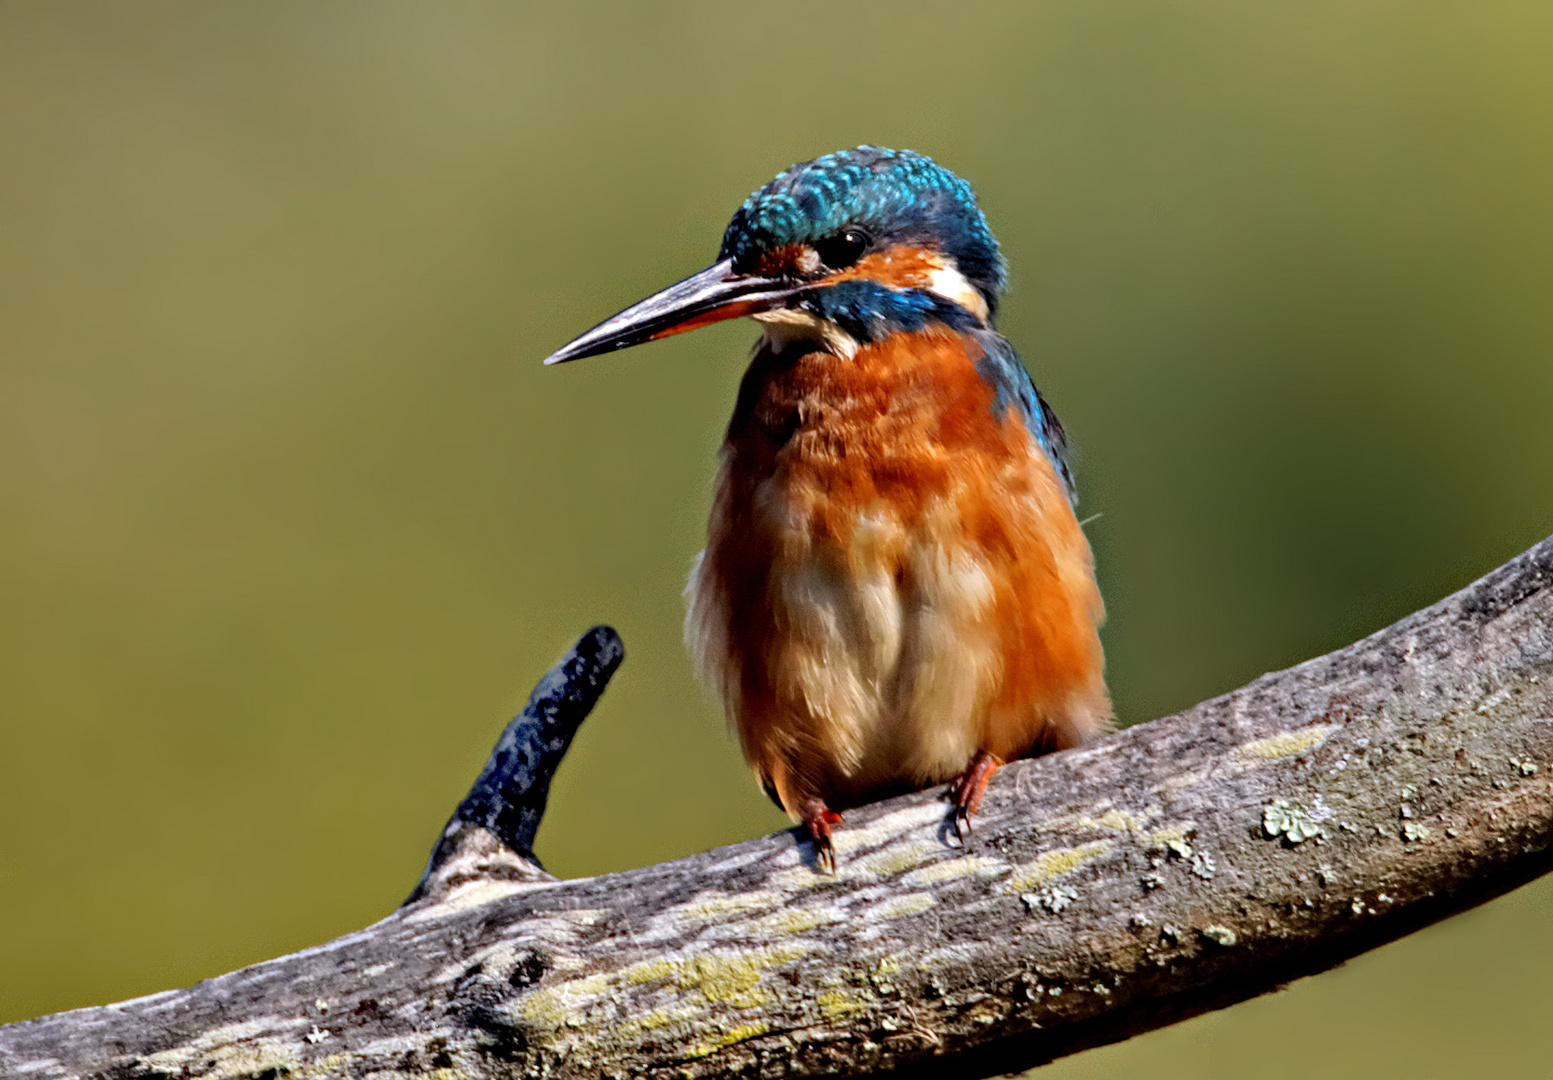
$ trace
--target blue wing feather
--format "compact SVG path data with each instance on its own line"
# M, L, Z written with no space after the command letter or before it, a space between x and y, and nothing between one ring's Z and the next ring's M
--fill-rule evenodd
M1068 446L1066 434L1058 418L1040 394L1032 378L1010 343L993 330L978 330L969 334L982 346L983 356L977 363L977 370L995 393L994 408L1000 416L1011 410L1015 411L1051 461L1072 504L1077 505L1077 492L1068 459Z

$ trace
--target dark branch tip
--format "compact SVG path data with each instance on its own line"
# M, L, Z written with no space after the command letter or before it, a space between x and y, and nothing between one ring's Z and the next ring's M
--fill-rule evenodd
M601 625L590 628L538 682L523 710L506 725L481 772L443 830L420 879L406 903L444 897L454 886L476 878L551 880L532 853L532 845L545 809L550 783L578 728L593 708L624 658L624 642L612 627Z

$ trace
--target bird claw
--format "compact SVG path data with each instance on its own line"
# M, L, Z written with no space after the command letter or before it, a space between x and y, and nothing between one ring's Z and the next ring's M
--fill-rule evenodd
M950 822L951 828L958 843L957 846L964 847L969 839L971 832L970 816L965 807L959 804L957 800Z
M964 847L971 834L971 817L978 809L990 779L1002 763L997 757L985 751L978 750L963 774L950 785L946 796L953 804L949 822L950 829L958 842L956 846Z
M836 857L831 828L843 820L840 814L831 810L821 800L813 800L806 805L803 824L814 846L815 861L821 871L833 876L836 872Z

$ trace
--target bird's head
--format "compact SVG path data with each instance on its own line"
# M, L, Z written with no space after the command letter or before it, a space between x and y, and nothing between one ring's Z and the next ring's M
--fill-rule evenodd
M547 358L548 365L600 354L736 317L751 316L761 321L776 344L798 337L845 356L865 342L938 323L965 330L990 324L1004 279L1004 263L969 184L927 157L912 151L863 146L790 167L748 198L729 222L716 263L600 323Z

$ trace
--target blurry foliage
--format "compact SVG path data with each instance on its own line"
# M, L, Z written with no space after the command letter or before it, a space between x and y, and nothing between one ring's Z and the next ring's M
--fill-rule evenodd
M780 827L682 656L680 587L703 530L716 448L754 328L725 325L623 355L545 371L538 359L603 316L712 259L725 219L748 191L790 162L867 140L928 151L975 183L1014 268L1003 323L1071 430L1111 619L1105 637L1123 721L1152 718L1372 631L1482 573L1553 529L1553 64L1553 8L1537 3L1073 3L852 6L393 4L10 4L0 9L0 1021L162 989L326 939L383 915L398 902L507 716L573 635L601 620L623 632L629 659L559 776L539 854L569 877L641 865ZM1052 1067L1044 1076L1422 1076L1543 1074L1553 1038L1540 1016L1553 888L1546 882L1288 992Z

